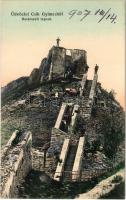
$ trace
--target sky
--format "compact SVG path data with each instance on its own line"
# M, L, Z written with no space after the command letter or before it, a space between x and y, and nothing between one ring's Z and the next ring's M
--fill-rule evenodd
M2 29L0 40L0 55L1 77L1 85L4 86L11 81L23 76L28 76L34 68L38 68L42 59L48 55L48 52L51 47L56 44L56 38L60 37L61 40L60 45L66 48L83 49L87 51L87 61L89 66L88 79L93 79L94 67L97 63L99 66L98 78L104 88L108 90L114 89L116 93L116 98L124 108L124 103L125 63L124 40L125 36L124 29L125 31L124 12L124 0L77 0L79 1L71 0L53 0L49 1L39 0L1 0L1 12L0 21ZM33 13L39 12L41 17L41 13L52 12L63 12L63 16L53 17L51 21L22 21L20 16L12 16L11 12L35 12ZM104 15L110 8L112 9L105 16L111 15L108 19L103 18L103 19L99 24L98 22L103 16L98 13L95 15L96 11L100 10ZM116 16L115 23L111 23L110 19L112 15ZM76 12L70 20L70 13L73 10ZM85 17L81 22L80 20L84 15ZM89 15L85 16L88 11Z

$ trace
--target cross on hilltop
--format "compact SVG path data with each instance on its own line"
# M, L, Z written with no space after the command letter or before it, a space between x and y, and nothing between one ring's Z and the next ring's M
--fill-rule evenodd
M61 41L59 37L56 39L57 45L58 48L59 46L59 42Z

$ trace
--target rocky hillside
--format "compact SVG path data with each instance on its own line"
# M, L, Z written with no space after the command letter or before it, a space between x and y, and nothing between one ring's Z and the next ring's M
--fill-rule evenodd
M78 101L78 95L72 95L65 94L64 89L70 87L74 87L77 91L79 84L79 80L74 80L69 82L60 81L58 82L50 82L44 83L40 85L35 88L28 90L23 89L17 86L13 87L14 88L9 91L11 95L16 97L13 100L6 98L6 89L2 92L2 96L5 100L2 107L2 144L5 144L12 133L16 129L20 129L31 130L33 135L33 144L37 147L42 147L43 144L50 141L51 128L54 126L60 107L63 101L67 101L72 99L72 101ZM100 84L98 84L97 89L99 91L99 95L96 106L92 109L92 119L85 123L81 118L81 115L78 119L76 128L78 133L80 129L86 130L85 135L87 135L87 143L85 152L88 154L98 151L104 152L110 158L118 149L124 138L124 112L120 105L114 98L111 93L109 93L102 88ZM26 81L26 78L21 78L17 85L21 85L23 79ZM58 92L60 96L55 97L56 92Z
M83 74L87 74L88 68L86 57L86 51L77 49L71 50L71 56L66 55L66 48L58 47L53 46L49 51L47 58L44 58L38 68L34 68L29 77L22 77L10 83L2 89L2 146L6 143L12 133L15 129L24 130L31 130L33 137L33 144L36 148L43 147L44 144L50 142L51 130L56 121L62 102L69 102L80 105L87 101L88 101L90 90L91 90L92 80L86 80L84 91L86 92L84 97L80 95L80 86ZM100 83L96 83L96 93L93 100L93 105L90 119L88 120L80 113L77 118L74 129L74 134L79 136L83 133L86 139L84 158L89 159L88 166L84 166L85 168L90 167L95 164L95 158L103 158L114 159L118 162L122 162L124 159L124 113L123 109L115 99L113 91L109 92L103 89ZM95 72L97 75L98 67L96 64L95 68ZM87 109L86 105L84 109Z

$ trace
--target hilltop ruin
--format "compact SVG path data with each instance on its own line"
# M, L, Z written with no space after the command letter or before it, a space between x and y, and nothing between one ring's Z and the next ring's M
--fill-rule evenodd
M113 95L104 90L98 80L98 65L94 65L94 74L92 80L87 79L88 73L87 54L85 50L75 49L68 49L60 47L58 38L57 45L50 49L47 57L42 60L39 68L33 69L30 76L19 79L7 85L2 92L2 99L5 100L2 107L2 115L3 137L13 129L23 130L23 133L15 140L12 135L13 141L9 142L5 147L2 158L2 164L7 166L3 171L2 192L2 197L16 197L15 188L23 182L18 178L24 179L31 169L43 171L52 179L58 182L78 182L90 180L95 177L99 177L109 171L111 171L120 163L124 161L124 113L122 108ZM32 135L32 145L27 146ZM18 161L17 167L13 172L14 166ZM8 167L11 162L12 168ZM27 169L22 172L22 168Z
M37 68L33 69L30 76L28 80L28 83L31 84L40 82L41 83L44 81L53 80L51 79L55 80L63 78L70 79L74 76L75 77L82 78L83 74L87 72L88 70L87 59L85 50L77 49L67 49L58 45L57 46L53 46L49 51L47 58L44 58L41 63L39 69Z

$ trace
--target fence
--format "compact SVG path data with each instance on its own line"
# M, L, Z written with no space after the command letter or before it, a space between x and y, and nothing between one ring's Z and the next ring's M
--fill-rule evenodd
M87 181L92 179L93 178L100 177L98 176L103 175L108 172L112 170L110 168L108 169L102 169L86 170L81 170L80 173L78 173L75 171L64 171L61 173L56 172L55 175L56 177L60 179L60 181L73 182L77 181L78 182ZM73 173L75 175L74 177L78 177L74 179L73 176L72 177ZM52 177L53 179L53 174Z

